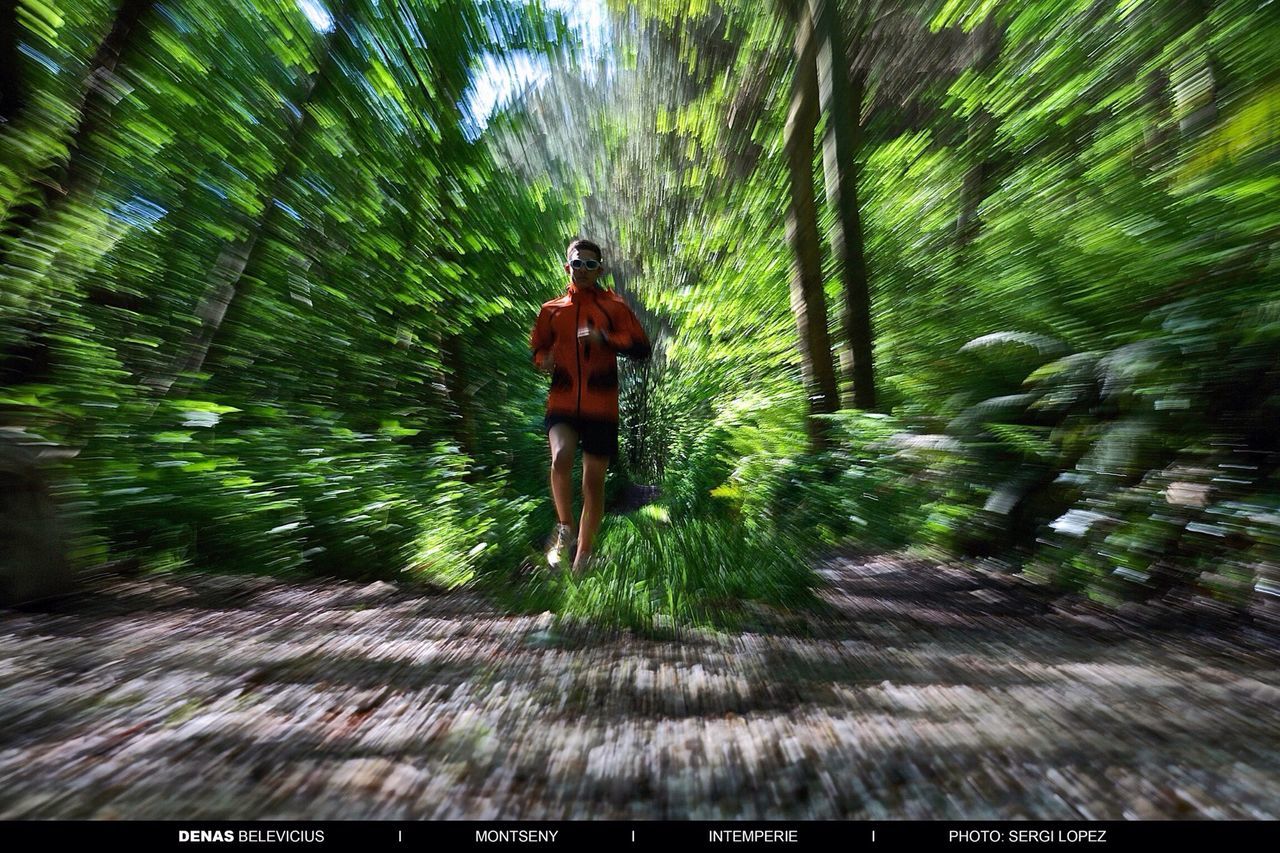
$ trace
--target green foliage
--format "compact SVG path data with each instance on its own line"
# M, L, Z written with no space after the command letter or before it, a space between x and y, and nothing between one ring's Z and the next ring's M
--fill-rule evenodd
M1255 343L1270 334L1258 326L1256 308L1249 304L1242 313L1215 301L1189 299L1153 313L1143 338L1108 351L1063 355L1030 373L1020 393L975 405L951 424L972 473L966 479L986 501L971 530L981 539L1011 538L1015 545L1041 544L1042 556L1065 568L1052 571L1057 581L1112 599L1160 592L1203 575L1238 574L1253 582L1261 568L1280 560L1276 544L1280 520L1265 508L1275 502L1277 444L1271 425L1280 389L1273 374L1274 348ZM943 514L962 512L954 503Z
M831 450L815 455L800 453L790 456L766 452L743 457L731 480L741 498L741 513L746 522L764 531L784 531L815 546L837 544L853 539L879 548L905 545L921 523L920 509L930 491L896 443L903 434L901 425L886 416L847 411L832 417Z
M802 450L799 360L786 283L789 265L779 213L788 201L780 142L789 88L786 33L760 40L737 3L684 19L667 3L644 4L669 50L680 56L697 27L711 27L729 46L687 73L682 102L661 104L647 130L672 141L664 163L694 189L650 230L674 235L660 265L644 280L646 298L663 306L674 326L659 404L681 424L668 443L667 491L685 508L719 495L747 525L791 531L804 540L928 544L970 553L1015 552L1063 585L1112 601L1190 584L1215 597L1269 583L1278 559L1271 506L1277 493L1274 419L1277 413L1274 233L1277 137L1275 127L1276 19L1246 2L1093 4L948 2L879 10L879 26L858 32L863 4L845 4L846 21L862 39L859 70L868 75L858 187L874 303L878 389L893 417L879 422L846 414L827 454L809 458ZM719 181L738 155L758 154L745 177ZM828 275L829 306L841 296L835 275ZM787 424L790 447L764 424ZM759 107L745 127L737 123L747 103ZM717 69L711 86L698 73L707 65Z
M603 526L591 570L578 579L567 573L540 573L505 595L514 605L533 610L552 610L561 614L645 632L677 625L724 627L739 624L746 615L744 604L753 601L790 609L811 603L815 578L806 563L802 545L791 538L752 530L733 520L699 517L681 517L676 511L654 505L645 512L608 518Z
M571 27L536 4L331 1L328 27L294 1L150 3L112 52L100 50L126 4L89 1L19 3L19 49L0 126L0 409L5 421L76 454L61 464L83 563L132 552L149 565L391 578L405 571L441 584L504 584L547 527L545 440L537 424L546 384L528 365L527 334L538 305L562 285L555 261L566 235L587 230L610 246L618 284L660 337L651 366L622 374L625 469L610 477L611 494L632 478L662 485L666 505L605 527L602 568L577 584L554 579L526 594L568 612L649 626L659 617L704 622L734 599L795 600L808 581L794 555L839 542L1012 553L1053 581L1108 601L1186 588L1236 603L1272 583L1277 556L1278 276L1279 18L1247 0L1012 4L970 0L840 4L864 88L855 171L872 301L880 414L843 412L831 419L827 450L810 454L784 216L791 197L782 139L793 85L792 26L775 4L611 2L616 63L571 60ZM487 60L513 52L550 61L550 78L481 129L465 105ZM823 241L833 340L840 342L841 277ZM823 233L834 212L819 203Z
M487 3L380 5L360 0L310 4L333 19L327 28L292 0L230 5L193 1L149 6L121 44L113 76L119 97L81 96L120 4L88 3L57 9L58 25L21 18L28 50L17 78L29 96L24 111L0 128L0 312L0 408L8 422L76 452L64 468L64 503L76 512L80 559L91 563L131 554L149 565L391 578L403 571L454 584L511 555L537 495L545 491L543 440L532 425L546 389L526 363L528 326L557 276L544 251L570 231L571 200L551 198L496 168L486 139L469 138L463 100L480 52L551 51L564 28L547 28L537 7L494 10ZM448 340L474 375L464 384L444 355ZM495 377L481 367L496 363L511 365ZM67 194L44 192L51 183L66 183Z

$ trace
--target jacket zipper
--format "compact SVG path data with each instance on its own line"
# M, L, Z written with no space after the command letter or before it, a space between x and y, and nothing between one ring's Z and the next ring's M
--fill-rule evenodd
M576 417L581 417L582 375L581 355L582 345L581 339L577 335L581 320L581 304L579 300L576 305L575 326L574 332L575 338L575 353L577 357L577 406Z

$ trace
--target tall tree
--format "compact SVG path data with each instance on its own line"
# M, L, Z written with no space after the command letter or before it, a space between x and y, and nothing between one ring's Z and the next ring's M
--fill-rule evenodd
M818 48L812 18L803 0L784 1L784 10L795 24L794 43L795 72L793 77L791 101L784 132L790 196L786 217L786 232L792 253L791 304L797 327L802 372L809 406L807 424L811 449L817 451L825 446L826 426L819 416L838 411L839 396L828 330L828 320L823 283L817 212L813 184L814 138L819 114L817 70Z
M968 162L961 191L960 208L956 224L956 242L963 250L977 237L980 227L978 208L989 193L993 175L1005 159L995 147L997 121L989 110L981 105L967 125L967 137L965 144ZM974 36L976 50L972 68L973 72L980 75L987 74L998 55L1004 32L992 13L975 29Z
M294 168L314 117L309 107L321 88L320 82L329 79L334 53L334 39L352 23L341 16L321 43L321 59L317 71L308 77L288 111L291 116L285 150L279 153L275 175L265 183L255 206L261 211L256 221L250 223L244 234L224 245L211 271L206 289L196 310L197 326L181 346L167 370L147 378L144 382L158 397L167 394L180 376L199 372L233 301L242 293L245 274L276 209L275 200Z
M3 0L0 4L0 122L9 123L25 108L26 96L20 76L19 43L21 37L22 27L18 19L18 0Z
M113 82L116 68L131 42L143 29L137 25L154 4L154 0L121 0L109 30L89 63L89 70L82 83L77 102L69 105L74 121L69 133L67 156L23 177L31 186L24 188L20 186L13 187L0 200L0 219L4 220L4 233L10 235L21 233L60 197L68 197L78 191L91 190L98 174L86 149L96 131L107 123L116 96ZM5 101L18 94L16 74L10 69L6 74ZM15 211L14 204L23 202L23 211Z
M830 240L842 283L842 336L840 356L845 385L844 401L847 406L874 410L876 403L874 378L870 283L858 196L859 162L861 143L860 121L866 77L864 69L856 68L850 74L850 58L837 0L807 0L807 8L800 11L811 16L819 44L817 65L821 103L827 122L823 145L823 165L828 202L833 212Z

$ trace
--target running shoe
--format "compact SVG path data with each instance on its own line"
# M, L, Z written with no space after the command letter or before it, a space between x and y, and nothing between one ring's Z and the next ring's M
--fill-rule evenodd
M546 553L547 563L554 568L570 561L576 547L576 540L569 525L565 524L557 524Z

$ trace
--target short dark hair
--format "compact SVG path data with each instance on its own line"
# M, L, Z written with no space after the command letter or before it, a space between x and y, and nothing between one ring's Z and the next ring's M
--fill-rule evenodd
M584 249L594 251L599 259L603 259L603 254L599 246L596 242L583 238L574 238L570 243L566 251L566 259L576 249L582 250Z

